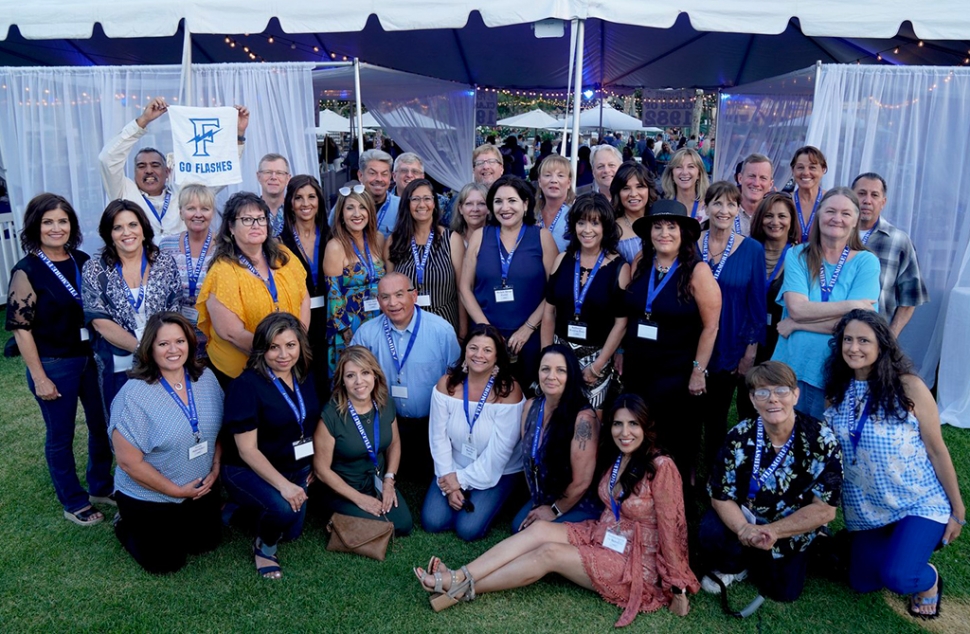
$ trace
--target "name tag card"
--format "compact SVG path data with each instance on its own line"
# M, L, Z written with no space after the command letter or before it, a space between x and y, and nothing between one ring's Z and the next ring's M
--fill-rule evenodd
M585 323L579 322L570 322L567 326L567 338L577 340L585 341L587 334L587 327Z
M363 307L365 312L372 312L381 310L377 299L365 299L363 303Z
M311 297L310 302L310 309L323 308L326 304L326 298L325 294L320 296Z
M431 299L429 294L419 294L417 298L417 305L421 307L431 307Z
M133 354L128 354L123 356L113 355L113 364L115 373L122 372L132 369L133 365Z
M495 295L495 300L497 303L514 302L514 291L512 287L498 287L494 289Z
M401 385L391 385L391 395L393 398L397 398L408 399L408 390L407 386Z
M478 455L478 451L474 446L469 443L462 443L461 453L462 455L472 460L477 459Z
M208 441L202 441L191 446L188 450L188 456L189 460L193 460L208 453Z
M143 336L145 331L145 327L140 327L142 328L137 328L135 331L135 336L139 343L140 342Z
M656 341L658 337L658 328L656 323L643 320L641 320L638 325L637 336L641 339Z
M767 315L767 325L770 326L772 325L772 316L769 312Z
M740 506L742 513L749 524L757 524L756 518L754 514L747 506L742 504Z
M627 539L621 535L608 530L604 535L603 542L603 546L606 548L622 554L624 553L627 543Z
M375 487L378 493L381 494L383 493L383 480L379 475L375 474L374 477Z
M196 308L192 307L183 307L181 311L182 315L187 319L195 326L198 322L199 316L199 312Z
M294 454L296 461L313 455L314 451L312 438L304 438L304 439L293 442Z
M81 327L79 333L80 337L80 341L83 342L90 340L90 333L86 327Z

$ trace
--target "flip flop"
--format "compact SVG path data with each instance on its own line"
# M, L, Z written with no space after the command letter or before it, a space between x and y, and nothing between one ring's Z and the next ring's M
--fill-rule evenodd
M281 572L281 568L279 565L279 561L277 555L268 555L259 548L256 541L253 542L253 556L269 560L273 563L261 567L257 566L257 573L265 579L278 579L282 577L274 577L266 576L276 572Z
M92 526L101 522L105 519L103 514L93 506L89 506L73 513L65 510L63 514L64 518L80 526Z
M910 615L925 620L930 620L938 618L941 612L944 584L941 576L937 570L937 595L930 597L920 597L916 594L912 595L910 602L909 611ZM935 605L935 611L930 614L926 614L919 612L918 608L931 605Z

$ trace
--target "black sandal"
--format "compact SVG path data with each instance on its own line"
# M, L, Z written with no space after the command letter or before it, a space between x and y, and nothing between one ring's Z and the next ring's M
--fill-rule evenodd
M93 506L89 506L73 513L68 511L64 511L63 515L65 519L80 526L92 526L102 522L105 518L101 512Z

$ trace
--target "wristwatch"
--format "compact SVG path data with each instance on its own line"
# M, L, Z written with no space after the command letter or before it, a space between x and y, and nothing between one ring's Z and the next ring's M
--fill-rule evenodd
M390 479L396 481L395 473L393 472L389 472L384 474L384 479Z
M556 503L551 504L551 508L557 518L561 517L563 513L561 512Z

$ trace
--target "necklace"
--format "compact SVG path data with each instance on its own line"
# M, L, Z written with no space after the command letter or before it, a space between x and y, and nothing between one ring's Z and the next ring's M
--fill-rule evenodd
M177 391L181 391L184 387L183 383L179 382L178 382L173 385L173 386Z
M671 267L667 266L662 266L658 264L656 268L659 273L664 274L668 273Z

